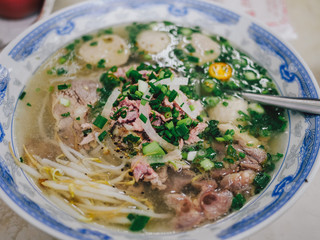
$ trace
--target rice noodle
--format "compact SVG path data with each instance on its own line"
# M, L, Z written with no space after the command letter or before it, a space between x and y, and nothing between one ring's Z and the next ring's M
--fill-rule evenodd
M108 166L104 164L92 161L89 163L105 170L112 172L117 172L121 171L121 170L125 165L124 161L122 164L121 164L117 166L113 166L113 165Z
M78 206L93 212L98 212L102 213L109 212L115 212L124 213L129 214L127 213L132 213L140 215L148 216L154 218L168 218L173 216L170 214L164 214L154 213L153 211L149 210L143 210L132 208L121 208L117 207L99 206L90 206L82 204L79 204Z
M37 160L43 165L45 165L63 170L64 174L65 174L72 177L88 180L90 180L90 178L81 172L69 167L63 165L52 161L48 159L44 158L45 159L38 158Z
M126 217L114 217L110 219L111 222L115 224L127 225L131 224L131 221Z
M91 219L84 216L73 208L73 207L70 206L68 202L66 202L66 200L56 194L51 193L51 194L48 195L49 199L62 209L62 210L66 212L70 215L82 221L89 222L87 221L91 221Z
M121 193L116 192L112 191L107 191L97 188L94 187L90 185L90 181L88 184L84 185L77 185L75 181L73 182L72 182L77 189L82 191L84 192L91 193L91 195L95 194L99 194L99 195L117 199L120 200L130 203L140 208L145 210L149 208L145 205L127 195L126 196L123 192ZM42 183L42 184L46 186L49 186L55 189L60 190L69 191L69 184L71 183L64 183L60 182L58 183L54 181L48 180Z
M59 141L59 145L64 155L71 161L76 162L74 163L78 163L81 161L75 157L73 156L75 155L72 155L68 147L61 141Z
M84 198L96 200L109 203L118 204L122 202L116 199L104 196L100 194L94 194L79 190L78 189L74 189L74 196ZM49 188L59 191L71 192L70 191L69 185L65 185L60 183L55 182L55 181L48 180L43 182L42 181L42 185Z
M124 178L130 170L128 170L124 172L119 176L118 177L111 180L109 180L109 183L113 185L123 180Z
M119 89L120 88L115 88L112 92L107 101L101 114L103 116L107 118L110 116L113 105L113 104L117 99L121 92Z
M63 160L59 159L56 159L57 162L64 165L68 167L70 167L74 169L83 173L89 174L90 170L84 167L83 165L77 164L76 163Z
M19 164L22 169L26 172L33 177L37 179L39 179L43 176L40 173L33 168L27 165L28 164L21 163Z

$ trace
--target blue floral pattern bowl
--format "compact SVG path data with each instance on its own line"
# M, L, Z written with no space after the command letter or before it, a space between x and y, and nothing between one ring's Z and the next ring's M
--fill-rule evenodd
M315 174L319 166L317 159L319 154L320 138L319 133L320 117L288 111L289 122L287 132L283 138L285 145L284 158L275 171L272 180L263 192L256 196L241 209L214 223L203 226L197 229L181 233L147 234L135 234L113 230L96 225L78 221L61 210L47 199L22 170L14 162L9 150L10 143L15 152L14 129L13 119L18 98L28 80L34 72L50 55L73 39L91 31L117 24L133 22L160 21L167 20L182 25L190 26L197 25L211 33L220 35L228 39L266 68L275 81L282 95L288 96L318 98L320 92L313 75L293 49L253 20L208 2L191 0L102 0L91 1L65 9L38 23L27 30L4 49L0 56L0 193L5 202L21 216L36 226L54 236L63 239L151 239L230 239L236 239L247 235L265 226L286 210L305 189L305 181L309 181Z

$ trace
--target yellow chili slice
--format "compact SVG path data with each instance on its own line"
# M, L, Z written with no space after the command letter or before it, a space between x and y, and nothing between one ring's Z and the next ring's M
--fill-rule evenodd
M214 63L209 66L209 75L212 77L222 81L228 81L229 79L232 75L232 70L231 66L225 63L221 62L216 62L218 63Z

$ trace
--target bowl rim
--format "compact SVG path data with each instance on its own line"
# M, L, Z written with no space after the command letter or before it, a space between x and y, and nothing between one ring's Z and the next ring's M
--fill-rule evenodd
M287 211L302 195L314 178L320 167L320 162L316 160L320 158L319 148L313 164L307 175L309 184L303 184L298 187L296 192L292 196L284 205L270 216L264 219L258 224L248 229L227 239L236 239L244 237L258 231L268 225ZM316 93L320 96L320 90L316 80L312 72L304 60L292 46L291 44L286 41L267 26L259 20L247 15L240 13L233 9L229 9L222 5L208 0L196 0L197 2L201 2L222 8L229 12L237 14L241 18L247 19L252 23L256 25L270 34L285 46L295 56L309 76L313 84ZM0 195L6 204L25 220L37 228L50 234L50 235L64 239L74 239L74 237L65 234L49 226L32 216L14 202L14 200L7 195L4 190L0 186ZM10 51L26 36L32 31L36 29L44 23L51 19L69 11L78 8L82 6L94 4L97 2L116 2L116 0L109 0L107 1L100 0L96 1L85 1L62 9L43 19L31 26L30 26L20 34L4 48L0 54L0 58L8 56ZM175 0L171 2L190 2L190 0ZM126 2L129 0L119 0L122 2ZM320 116L315 117L320 119Z

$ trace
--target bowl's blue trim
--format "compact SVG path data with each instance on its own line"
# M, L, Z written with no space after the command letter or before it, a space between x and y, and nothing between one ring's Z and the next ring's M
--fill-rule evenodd
M299 166L295 174L286 177L278 184L276 186L272 194L275 199L267 207L256 213L245 218L228 228L222 231L218 236L223 239L229 238L239 234L257 225L275 213L281 208L290 200L305 181L312 168L315 163L320 144L320 131L319 127L320 121L320 116L305 115L305 120L308 126L305 132L305 136L299 153ZM271 51L282 60L279 70L283 80L289 82L297 81L299 83L301 95L305 97L318 98L318 95L315 87L308 73L302 64L290 49L289 49L278 39L264 29L255 24L252 24L249 29L249 34L252 39L263 48ZM294 73L289 70L289 64L293 63L298 71Z
M26 36L10 51L9 55L16 61L20 61L25 59L37 50L44 38L51 32L54 31L59 35L69 34L74 30L75 26L73 19L89 14L103 14L116 7L121 6L128 8L142 8L148 5L162 4L168 6L168 12L172 15L177 17L187 15L190 10L196 10L221 23L230 25L235 24L239 21L240 16L223 8L204 2L197 2L190 0L163 1L157 0L150 1L140 0L109 0L96 3L89 2L59 14L40 25ZM286 178L278 184L273 193L275 199L271 204L261 211L252 216L249 216L238 223L227 229L218 235L222 238L229 238L245 231L263 221L287 203L303 183L305 179L308 175L315 161L316 156L319 149L319 117L306 116L308 127L302 147L300 151L300 164L296 173ZM310 77L304 67L289 49L280 41L271 34L258 26L253 24L250 29L252 38L261 46L272 51L281 58L284 63L281 65L280 70L283 80L290 82L296 81L300 84L302 96L317 97L317 93ZM47 226L59 231L64 234L77 239L109 239L109 236L98 231L93 231L86 229L72 229L65 226L53 219L47 212L31 201L25 196L17 192L17 188L5 164L5 160L0 157L0 186L5 193L24 211ZM292 62L298 67L298 73L290 73L288 64ZM0 75L0 95L3 86L6 88L8 81ZM284 190L290 183L294 184L289 193ZM265 38L269 41L260 41ZM1 104L1 94L0 96L0 106Z
M10 77L9 72L5 67L0 64L0 106L2 103L3 99L4 99L7 88L8 82L9 84Z
M73 9L71 9L52 18L40 25L23 38L8 54L16 61L22 61L25 59L38 49L42 42L50 33L54 31L59 35L66 35L72 32L75 27L73 20L79 17L92 14L97 15L104 14L118 7L133 8L144 8L150 5L168 5L168 12L172 15L179 17L186 15L190 9L199 11L209 16L219 22L230 25L236 24L239 20L240 16L232 12L220 7L206 3L200 2L196 5L194 5L194 1L190 0L176 0L174 4L169 0L152 0L154 1L137 0L133 1L129 0L110 0L104 2L106 4L88 3ZM179 3L184 3L183 7L179 6ZM207 11L211 11L215 13L214 15Z

